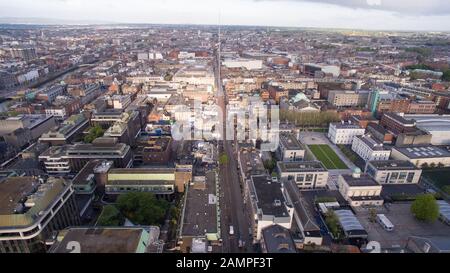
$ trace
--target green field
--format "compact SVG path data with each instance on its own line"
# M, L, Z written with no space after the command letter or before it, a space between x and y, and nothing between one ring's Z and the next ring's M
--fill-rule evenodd
M349 168L345 164L328 145L308 145L309 148L314 155L317 159L318 160L322 162L327 169L345 169Z

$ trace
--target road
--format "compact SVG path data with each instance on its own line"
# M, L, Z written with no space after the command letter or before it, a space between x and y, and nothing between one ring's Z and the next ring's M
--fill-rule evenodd
M222 190L221 211L223 248L223 252L229 253L252 252L252 241L249 235L249 223L250 219L243 201L243 191L241 188L241 184L238 173L237 164L237 155L233 150L232 140L222 140L219 144L219 148L220 152L226 154L228 158L228 163L220 166L220 186ZM224 127L222 136L226 136L226 103L227 97L223 89L221 82L219 70L219 57L217 57L214 67L216 77L217 93L217 104L221 107L223 115L222 119ZM239 248L239 238L245 243L245 248ZM229 234L230 226L234 226L234 235Z

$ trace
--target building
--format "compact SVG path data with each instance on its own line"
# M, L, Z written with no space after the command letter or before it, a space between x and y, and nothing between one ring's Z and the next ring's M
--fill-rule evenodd
M160 232L159 226L150 226L148 227L95 227L91 228L77 227L73 227L60 231L53 246L49 250L50 253L149 253L153 252L162 253L162 245L158 239ZM74 246L73 242L77 244Z
M304 64L304 73L309 76L314 77L323 77L327 75L331 75L333 77L337 77L339 76L341 71L339 66L326 65L312 64Z
M371 136L384 144L392 144L394 140L394 135L382 126L378 124L374 123L369 123L366 129L367 133L371 135Z
M338 218L340 226L341 226L343 230L346 237L350 239L366 239L368 236L368 234L357 218L351 210L342 209L340 210L335 210L334 212Z
M48 117L41 115L20 115L15 117L10 117L6 119L0 121L0 136L5 135L11 133L20 128L30 131L31 139L36 140L43 134L47 132L56 126L56 122L53 116Z
M397 135L401 133L410 132L414 131L416 125L415 121L411 120L408 120L404 118L402 113L384 113L381 118L380 123L380 125L384 126L387 129L393 132Z
M277 151L279 159L282 161L302 161L305 156L305 149L301 143L297 139L295 135L290 133L280 133L279 135L280 139L280 143Z
M176 192L175 179L175 169L158 169L130 168L128 169L110 169L107 175L107 179L105 187L105 193L109 195L116 195L131 192L150 192L154 194L158 197L161 197L171 199L171 195Z
M220 238L220 222L219 203L218 180L217 173L213 172L208 172L203 176L197 176L193 178L192 182L188 183L185 194L184 205L184 209L182 214L178 237L178 245L183 253L199 252L195 246L199 239L212 245L218 245ZM207 251L204 246L203 251Z
M283 181L283 184L288 202L288 203L293 205L294 211L294 219L298 228L299 228L303 239L302 242L303 245L315 245L320 246L323 242L323 238L319 222L317 221L321 221L319 217L317 217L317 210L314 204L306 200L297 186L294 181L290 180L288 181Z
M391 160L385 160L381 161L371 161L367 162L365 173L372 177L377 182L380 184L416 184L419 182L422 172L422 170L410 162L409 161Z
M430 143L434 145L450 145L450 115L436 115L430 114L432 115L404 115L403 117L407 120L414 121L417 128L431 135Z
M74 140L89 126L89 120L82 114L74 115L69 118L63 122L60 126L56 127L45 133L38 139L42 143L48 143L51 145L62 145L71 143Z
M419 236L410 236L406 245L407 250L412 253L450 253L450 236L429 236L425 237Z
M391 154L392 158L398 160L404 160L408 161L412 163L419 168L425 165L432 166L441 166L441 165L446 167L450 166L450 152L444 149L435 146L429 145L424 146L419 146L393 147Z
M384 200L380 197L382 186L375 181L372 177L366 174L361 174L361 171L358 169L351 174L343 174L339 176L338 181L338 185L339 191L343 197L347 200L352 207L369 206L378 206L383 205Z
M251 225L253 232L253 237L255 242L260 242L262 235L262 230L267 227L272 225L277 224L285 228L290 229L291 227L294 211L293 207L289 204L287 202L283 193L282 184L277 182L272 182L271 178L265 175L258 176L252 176L249 187L248 187L251 205L251 214L252 220Z
M244 68L248 70L253 70L262 69L263 64L262 60L242 59L228 59L224 61L223 60L222 65L228 68Z
M383 143L382 143L369 135L364 135L360 136L355 136L352 144L352 150L360 156L364 161L383 160L388 160L390 156L391 152L390 150L384 147Z
M330 90L328 94L328 102L334 106L339 107L351 107L355 106L364 107L367 105L370 91L366 90L352 91L348 90Z
M102 159L114 162L114 167L125 168L132 166L133 160L130 146L122 143L117 143L117 139L102 138L98 138L91 144L83 144L65 145L58 147L55 146L51 147L39 156L39 162L41 160L48 174L65 174L73 172L79 172L90 160L97 159Z
M126 109L131 103L132 102L131 95L115 95L111 98L111 102L113 109Z
M108 194L120 194L132 191L138 191L151 192L161 196L167 196L177 192L184 192L186 185L192 181L192 166L177 165L175 168L134 168L110 169L107 175L107 179L105 187L105 192Z
M262 253L296 253L296 246L292 237L289 230L279 225L273 225L268 227L267 227L262 230L262 235L260 244Z
M352 124L351 122L347 123L346 124L343 120L341 123L330 123L329 127L328 136L328 137L332 143L337 144L344 144L349 145L353 143L353 140L355 136L359 136L364 135L365 131L365 129L356 124Z
M54 178L50 178L46 181L38 179L34 177L10 177L0 182L0 253L24 253L45 252L48 247L48 243L53 240L56 232L69 226L80 225L80 219L74 196L74 191L70 183L62 179Z
M67 89L67 87L66 85L58 84L59 85L55 85L49 88L39 92L38 93L35 98L38 101L44 101L50 103L54 102L58 96L60 96L64 95Z
M137 147L134 151L134 161L139 162L145 164L168 164L172 157L172 138L169 136L165 137L149 136L140 136L137 140Z
M307 189L326 188L327 183L328 179L328 171L323 165L320 161L302 161L300 162L278 162L277 165L278 173L281 181L294 181L300 190Z

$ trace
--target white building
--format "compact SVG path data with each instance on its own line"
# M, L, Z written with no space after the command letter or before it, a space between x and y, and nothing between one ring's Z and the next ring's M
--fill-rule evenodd
M58 119L66 119L68 115L67 116L66 108L64 107L60 107L58 108L47 108L45 111L47 117L53 116Z
M426 146L394 147L393 146L391 154L393 159L400 160L406 160L412 163L417 167L421 167L424 165L433 166L437 166L441 165L446 167L450 167L450 152L445 149L436 146L428 145L424 145Z
M128 107L131 103L131 96L129 95L116 95L112 97L112 104L114 109L124 109Z
M369 161L366 166L365 173L372 177L380 184L417 184L419 181L421 176L422 170L410 162L409 161L389 160L383 161Z
M359 136L364 135L365 131L365 129L356 124L342 122L340 123L330 123L329 128L328 137L332 143L337 144L342 144L349 145L353 143L353 140L355 136Z
M242 59L229 59L222 62L222 65L228 68L246 68L247 70L251 70L262 69L263 62L262 61L262 60Z
M383 144L369 135L364 135L360 136L355 136L352 145L352 150L358 154L362 159L366 161L381 160L388 160L390 156L391 152L389 149L384 148Z
M280 159L280 160L285 161L302 161L305 155L305 150L303 146L296 138L294 134L288 133L280 133L279 137L280 139L279 147L277 152Z
M350 205L354 207L363 206L379 206L383 204L384 200L380 196L382 190L382 186L376 182L373 178L366 174L361 174L361 172L358 168L353 174L344 174L339 176L338 183L339 191L344 198L348 201Z
M320 161L302 161L300 162L278 162L277 167L280 179L281 182L288 181L294 181L300 190L305 189L326 188L327 183L328 179L328 171L323 165Z
M259 242L262 234L262 230L267 227L272 225L277 224L288 229L291 229L294 211L293 207L287 203L282 184L278 182L272 182L271 178L265 175L258 175L252 176L249 182L248 188L252 211L252 218L251 227L253 234L254 242Z

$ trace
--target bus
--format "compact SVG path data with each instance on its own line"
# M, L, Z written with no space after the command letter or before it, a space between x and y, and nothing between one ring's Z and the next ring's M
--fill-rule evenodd
M387 231L392 231L394 228L394 226L388 218L383 214L377 214L377 222Z

